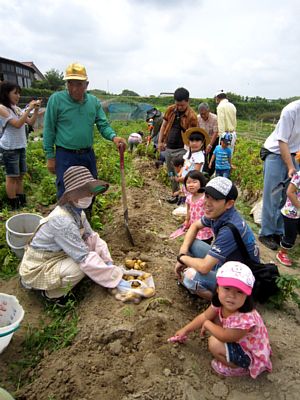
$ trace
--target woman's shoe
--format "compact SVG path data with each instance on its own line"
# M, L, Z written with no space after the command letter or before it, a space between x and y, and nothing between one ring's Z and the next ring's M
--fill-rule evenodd
M16 198L8 198L8 203L12 211L16 210L20 208L20 202L18 197L14 197Z
M276 259L282 264L288 267L292 266L292 262L289 258L287 254L288 253L285 253L281 251L279 251L276 255Z
M45 290L41 290L40 293L41 295L46 301L55 305L62 308L66 307L67 304L70 299L70 293L67 294L57 298L52 298L48 297Z
M19 203L21 207L25 206L27 203L26 195L24 194L17 194L17 198L19 199Z

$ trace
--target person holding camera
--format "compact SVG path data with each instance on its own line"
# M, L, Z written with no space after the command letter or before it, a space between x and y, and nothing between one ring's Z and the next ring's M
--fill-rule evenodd
M0 86L0 117L2 125L2 134L0 140L0 145L6 176L6 191L10 207L14 210L26 204L26 197L23 186L23 177L27 170L26 163L26 149L27 141L25 124L33 125L37 118L39 109L41 104L41 100L32 100L24 112L17 105L20 98L21 89L19 85L9 82L2 82ZM30 114L33 110L33 114L30 118Z

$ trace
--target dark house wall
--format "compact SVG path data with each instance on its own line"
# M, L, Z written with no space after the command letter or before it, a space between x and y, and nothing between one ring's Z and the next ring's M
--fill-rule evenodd
M9 81L17 84L21 87L30 87L34 79L34 70L30 67L25 66L21 63L3 58L0 58L0 81Z

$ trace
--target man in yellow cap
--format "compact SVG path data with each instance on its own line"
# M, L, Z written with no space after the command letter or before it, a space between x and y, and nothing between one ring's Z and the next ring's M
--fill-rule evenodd
M96 160L93 148L94 125L95 123L101 135L106 139L114 142L118 146L122 143L126 144L125 139L118 137L107 121L106 116L98 99L93 95L86 93L88 83L88 79L85 67L77 63L72 63L66 69L65 78L67 87L66 90L54 93L49 99L45 115L43 136L44 148L46 153L48 170L52 173L56 173L56 181L58 196L59 199L65 191L63 177L64 173L69 167L78 165L86 167L91 173L96 180L97 176Z

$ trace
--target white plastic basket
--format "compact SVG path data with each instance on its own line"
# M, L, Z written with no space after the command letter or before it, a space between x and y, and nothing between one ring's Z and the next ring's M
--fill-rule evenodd
M1 354L10 342L14 333L20 326L20 324L23 319L25 313L23 307L20 305L18 300L15 296L2 293L0 293L0 352Z
M6 221L6 239L7 243L12 250L17 256L17 257L22 258L24 253L24 249L29 240L39 224L41 217L39 214L21 213L13 216Z

